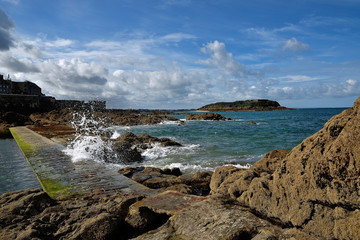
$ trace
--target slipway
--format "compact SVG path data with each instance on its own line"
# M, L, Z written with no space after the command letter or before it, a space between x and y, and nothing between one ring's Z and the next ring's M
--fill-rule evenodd
M64 199L76 195L80 195L84 193L92 193L110 194L120 192L131 193L129 192L150 193L150 189L120 174L115 169L110 169L103 165L94 161L90 161L72 162L70 157L63 153L64 147L41 135L33 131L26 127L16 127L9 129L45 192L54 199Z

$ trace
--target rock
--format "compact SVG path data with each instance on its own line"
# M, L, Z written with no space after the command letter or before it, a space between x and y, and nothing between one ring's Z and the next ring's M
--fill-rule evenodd
M210 184L211 192L213 194L217 193L219 190L219 188L226 178L228 182L229 181L228 177L231 176L235 176L234 173L241 173L246 170L244 169L237 168L234 166L223 166L225 167L220 167L216 168L214 173L212 176ZM226 193L228 187L225 187Z
M32 123L31 119L27 116L19 113L13 112L7 112L3 114L0 119L2 122L11 126L22 126L32 124Z
M192 194L201 196L205 196L209 194L210 190L210 182L212 174L211 172L198 172L198 173L182 175L179 168L169 169L162 169L150 167L140 168L134 168L126 167L128 168L120 169L118 172L125 175L133 180L146 186L153 189L172 190L178 191L182 193Z
M71 122L74 118L74 110L67 108L66 109L58 110L53 110L49 112L41 113L34 113L30 115L30 119L37 125L60 125L71 126Z
M256 122L252 121L249 121L248 124L251 125L256 125Z
M7 193L0 196L0 239L115 239L127 239L133 236L137 236L142 233L139 229L130 228L125 219L128 215L130 205L143 198L139 196L121 196L117 194L103 198L95 195L84 195L80 198L73 198L61 201L55 201L51 199L41 189L30 190Z
M10 138L12 137L11 133L9 129L10 125L6 124L0 123L0 139L5 138Z
M192 203L191 205L180 210L169 212L173 214L167 223L155 230L147 233L136 238L137 240L144 239L207 239L211 240L224 239L234 240L239 239L252 239L258 235L265 235L273 237L272 239L276 239L281 233L281 229L276 227L264 220L260 219L240 206L231 204L227 204L219 200L202 198L203 199L189 199L187 204ZM156 205L150 201L144 202L141 206L149 208L158 211L171 208L168 206L162 206L158 199ZM164 204L171 204L175 206L186 206L186 203L174 205L178 200L176 200L171 197Z
M243 173L235 172L225 178L218 188L212 189L213 194L224 194L236 200L241 204L249 207L263 216L276 219L282 224L300 229L316 237L320 237L324 239L358 239L360 235L360 130L360 98L358 98L353 107L344 111L330 119L321 130L305 140L288 153L276 153L268 155L264 161L270 164L259 163ZM271 159L275 159L274 164Z
M221 121L232 120L229 118L223 117L221 114L217 113L211 113L195 114L191 114L191 113L184 119L189 120L206 120L217 121Z
M266 154L265 155L262 159L253 164L252 169L255 170L255 169L260 173L265 172L271 174L279 167L281 162L287 155L290 151L281 149L277 149L279 150L274 150Z
M173 146L178 147L183 145L167 138L158 138L150 136L145 134L138 136L130 132L120 135L120 138L113 140L111 140L111 144L113 149L119 158L115 159L109 159L108 162L119 163L129 163L142 161L141 151L146 149L151 148L158 144L163 147L168 147Z
M102 124L107 126L116 125L125 125L129 126L138 125L149 125L158 124L164 121L178 121L178 119L170 116L157 115L141 114L137 111L131 110L116 110L94 111L89 112L87 111L81 111L75 110L68 108L60 110L53 110L49 112L41 113L34 113L30 115L31 120L38 125L57 124L70 126L71 123L74 119L74 113L79 113L80 116L86 116L102 122Z
M145 134L138 136L130 132L129 132L122 134L119 139L114 140L114 142L122 144L128 144L132 146L135 146L141 149L145 149L150 148L156 143L161 144L159 145L163 147L176 146L182 146L181 144L168 138L159 138L150 136L146 134Z
M143 161L143 159L140 152L135 148L128 144L119 142L113 142L112 144L112 148L115 153L116 153L117 157L115 158L110 158L106 159L107 162L114 163L119 163L124 164Z

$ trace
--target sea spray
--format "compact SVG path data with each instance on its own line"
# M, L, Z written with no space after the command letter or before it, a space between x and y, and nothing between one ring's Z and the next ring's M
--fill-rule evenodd
M64 151L67 155L71 156L72 161L74 162L92 160L103 163L109 160L117 159L118 157L115 151L113 151L112 146L110 139L104 137L107 133L106 127L107 123L107 119L102 117L96 116L92 113L88 111L83 112L77 112L73 113L73 119L71 122L72 127L75 129L75 138L70 143Z

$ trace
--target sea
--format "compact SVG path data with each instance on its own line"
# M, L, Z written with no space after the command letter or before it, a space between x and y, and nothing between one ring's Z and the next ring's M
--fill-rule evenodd
M105 143L96 141L103 141L101 137L95 138L91 136L79 137L65 149L64 153L70 155L74 161L85 161L90 164L94 161L99 162L110 168L122 168L127 166L140 167L145 166L163 168L180 168L181 171L189 173L199 171L214 171L218 166L233 165L240 168L248 168L267 153L275 149L285 149L290 150L306 138L319 131L330 118L344 110L344 108L316 108L311 109L299 109L283 111L258 111L236 112L219 112L223 116L233 119L228 121L185 121L186 115L174 115L179 121L166 121L156 125L126 126L113 126L109 128L101 127L101 131L107 131L110 138L115 139L127 132L131 132L137 135L146 134L156 137L166 137L181 143L183 147L163 147L156 145L142 152L144 162L127 164L120 161L118 164L109 164L105 162L101 155ZM13 139L0 139L0 194L11 191L41 187L17 145ZM82 128L79 122L77 127Z

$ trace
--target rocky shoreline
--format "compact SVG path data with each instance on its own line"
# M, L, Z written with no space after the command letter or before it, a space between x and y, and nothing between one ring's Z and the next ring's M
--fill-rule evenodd
M275 150L267 154L249 169L241 169L231 166L218 167L214 173L206 172L183 176L179 169L127 168L119 170L120 173L156 191L152 196L139 193L118 193L110 196L97 192L64 200L55 201L40 189L19 191L4 194L0 196L0 239L234 239L360 239L360 96L352 107L335 116L328 121L323 128L290 151ZM156 139L149 136L137 136L129 133L119 144L140 145L154 141L170 143L166 140ZM64 124L69 122L42 115L29 118L40 126L49 123ZM50 134L52 129L42 129L44 134ZM164 116L149 117L151 122ZM135 124L143 120L128 120ZM58 115L66 117L66 111ZM118 119L119 123L124 120L125 116Z

